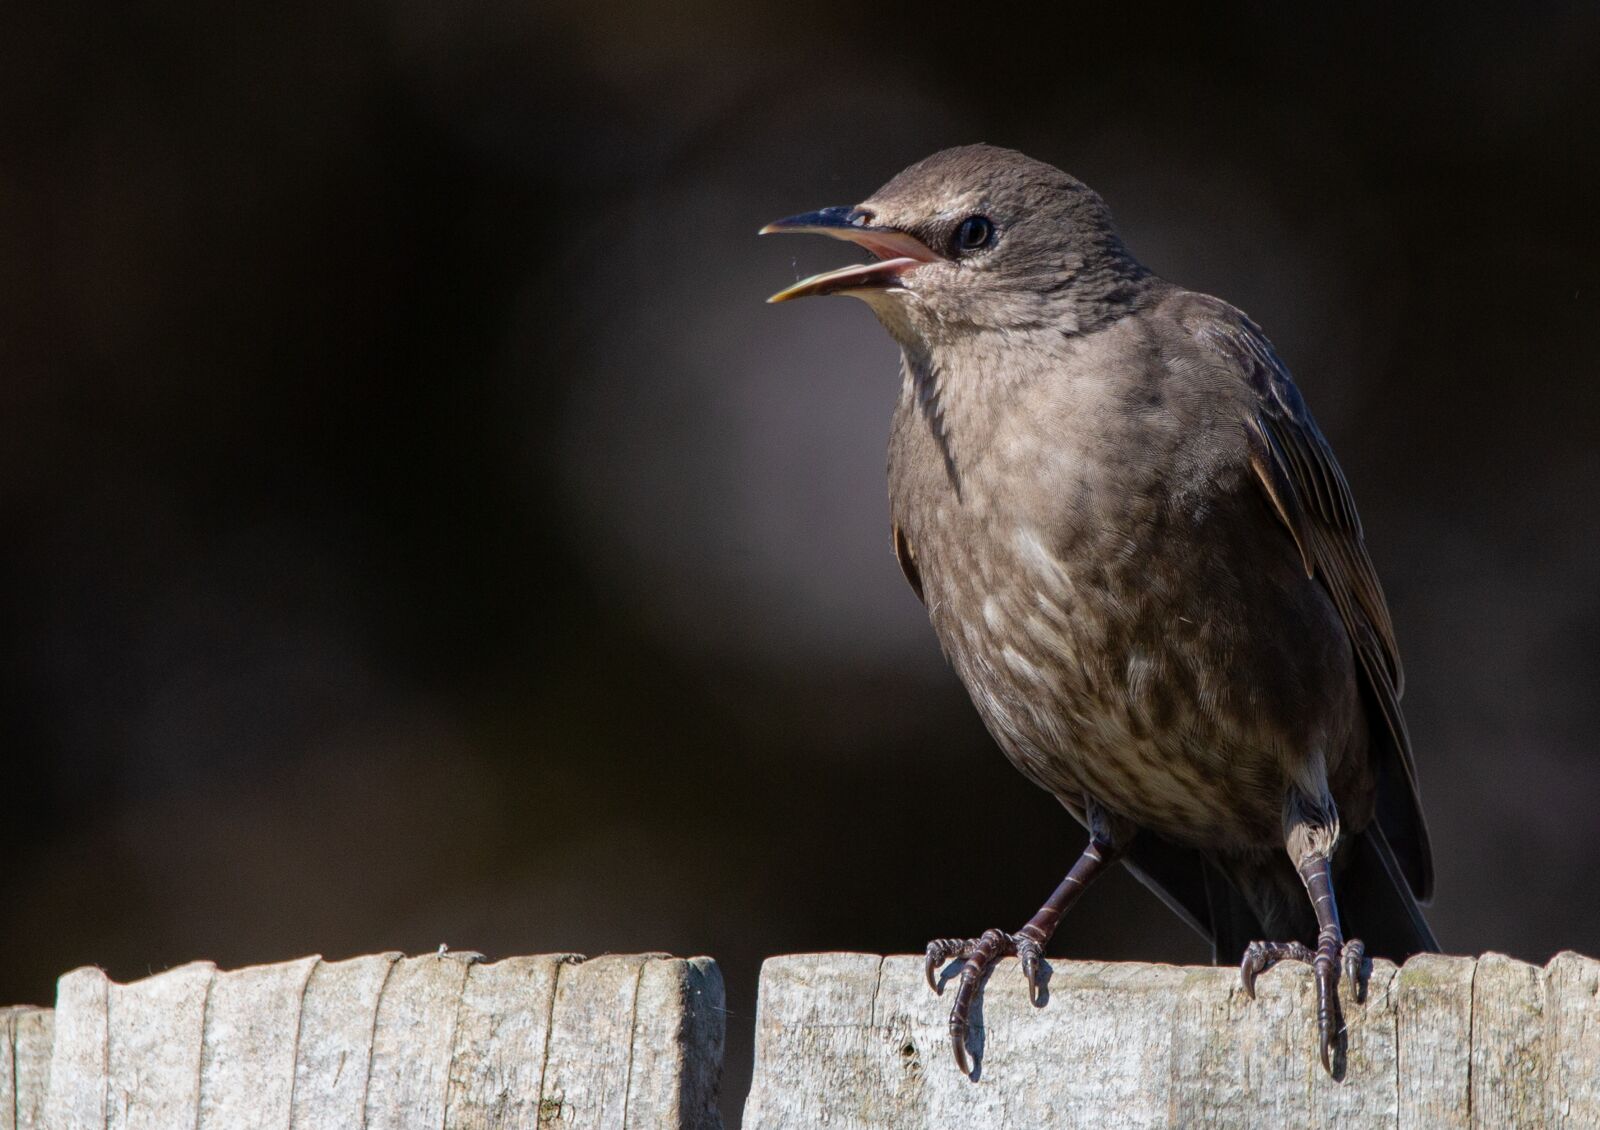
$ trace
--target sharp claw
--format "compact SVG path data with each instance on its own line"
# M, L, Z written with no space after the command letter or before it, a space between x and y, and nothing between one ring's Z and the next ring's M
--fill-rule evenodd
M1332 1070L1330 1062L1332 1038L1330 1030L1323 1028L1319 1035L1319 1049L1322 1066L1331 1076Z
M964 1030L951 1032L952 1047L956 1064L962 1074L970 1076L973 1070L970 1058L967 1051L965 1042L966 1032Z
M925 978L929 987L937 994L943 993L936 979L936 971L939 961L932 946L930 946L925 959Z

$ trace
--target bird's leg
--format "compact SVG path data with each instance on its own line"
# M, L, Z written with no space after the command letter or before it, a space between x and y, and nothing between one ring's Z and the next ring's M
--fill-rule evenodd
M1358 1001L1363 997L1364 944L1357 939L1344 939L1333 889L1330 861L1339 826L1330 798L1320 803L1303 803L1305 798L1290 798L1288 845L1314 909L1318 926L1317 946L1314 951L1299 942L1253 942L1247 947L1241 963L1241 984L1252 998L1257 975L1282 959L1309 963L1314 969L1318 998L1317 1014L1319 1055L1324 1068L1332 1073L1331 1052L1344 1027L1337 991L1341 967L1354 985ZM1305 819L1316 815L1323 819Z
M1040 990L1044 947L1054 934L1064 913L1104 868L1121 857L1132 831L1119 835L1112 833L1112 819L1092 800L1085 805L1091 832L1089 844L1040 910L1015 935L994 928L973 939L939 939L927 944L924 973L931 988L941 991L935 973L944 962L954 959L965 960L950 1016L949 1029L956 1064L965 1075L973 1070L966 1047L970 1013L988 970L999 958L1014 955L1020 958L1022 971L1029 988L1030 1000L1037 1001Z

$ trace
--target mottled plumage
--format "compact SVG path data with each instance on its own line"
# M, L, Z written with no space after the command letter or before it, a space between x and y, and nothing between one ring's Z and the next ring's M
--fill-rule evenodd
M1414 901L1431 893L1431 861L1399 699L1403 681L1392 626L1346 481L1289 376L1262 332L1235 308L1160 280L1126 251L1100 198L1069 175L1013 152L977 145L939 153L900 174L856 209L832 209L772 226L834 235L867 245L885 261L807 280L779 297L844 291L865 299L903 349L902 387L888 450L894 550L989 730L1012 763L1091 828L1091 851L1024 930L932 945L929 964L952 955L970 960L951 1025L962 1061L967 1010L983 969L1002 952L1019 952L1031 976L1055 922L1105 860L1122 857L1185 918L1215 940L1219 959L1244 961L1245 980L1281 956L1318 964L1324 1062L1337 1014L1332 992L1341 955L1359 965L1359 942L1345 947L1330 884L1339 877L1352 923L1378 951L1397 958L1435 945ZM1278 940L1245 948L1251 934Z

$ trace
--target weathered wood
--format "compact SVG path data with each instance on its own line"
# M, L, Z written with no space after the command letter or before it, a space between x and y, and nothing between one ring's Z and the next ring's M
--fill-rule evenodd
M743 1124L752 1129L1065 1126L1600 1127L1600 961L1564 952L1542 969L1493 953L1480 959L1428 956L1372 969L1366 1003L1343 999L1349 1032L1338 1081L1323 1073L1314 1050L1314 990L1308 969L1288 964L1263 976L1254 1002L1239 993L1232 970L1107 963L1057 963L1042 1008L1029 1004L1015 961L1003 962L988 985L971 1034L980 1076L969 1081L951 1063L946 1024L949 1001L926 990L919 958L832 954L772 958L762 970L755 1077ZM709 958L545 955L484 964L473 955L388 953L329 963L316 958L222 973L201 962L123 986L88 968L60 979L57 1009L0 1009L0 1130L163 1127L224 1128L442 1127L446 1130L714 1127L724 1018L721 976Z
M970 1043L980 1056L976 1081L959 1074L952 1061L947 1032L948 997L935 997L922 981L921 958L833 954L773 958L762 969L753 1085L743 1124L751 1130L894 1128L1088 1126L1110 1129L1169 1126L1558 1127L1600 1126L1600 963L1569 952L1542 969L1498 955L1474 958L1416 957L1402 969L1375 962L1364 1005L1344 995L1348 1047L1336 1081L1324 1073L1315 1054L1314 987L1308 968L1286 964L1261 977L1256 1001L1243 997L1234 970L1080 962L1055 963L1043 1008L1030 1005L1015 960L1001 962L987 985Z
M451 1111L454 1127L538 1126L546 1056L527 1054L525 1050L546 1048L556 979L563 966L579 960L569 954L512 958L472 968L457 1013L455 1047L451 1061ZM527 1007L533 1001L546 1007Z
M308 980L320 962L316 957L290 962L215 974L206 1003L202 1051L199 1125L227 1126L245 1130L280 1130L290 1124L296 1072L297 1038L285 1038L285 1033L302 1033L302 1008Z
M1470 1124L1470 1081L1473 981L1478 962L1468 958L1422 955L1407 961L1400 973L1397 992L1399 1058L1398 1067L1401 1130L1465 1130Z
M88 1130L290 1128L308 1130L443 1127L447 1130L720 1127L715 1100L723 1042L723 987L714 961L652 955L584 960L573 955L515 958L492 964L449 952L409 959L392 953L330 963L314 958L223 973L201 962L122 986L95 969L78 969L60 979L56 1010L0 1010L0 1130Z
M1470 1105L1473 1127L1496 1128L1530 1124L1534 1116L1542 1119L1546 1060L1543 995L1540 969L1499 954L1488 954L1479 960L1473 979L1471 1044Z
M0 1008L0 1130L23 1130L41 1124L48 1086L54 1015L51 1009L24 1007Z
M1547 1024L1545 1119L1548 1126L1568 1128L1600 1126L1600 962L1569 951L1556 955L1545 968L1545 1012Z

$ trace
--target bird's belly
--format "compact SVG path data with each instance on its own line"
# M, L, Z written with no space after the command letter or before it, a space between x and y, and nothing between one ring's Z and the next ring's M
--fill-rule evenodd
M1260 847L1280 839L1285 778L1275 752L1205 716L1202 705L1184 694L1188 678L1165 680L1161 661L1147 653L1128 653L1120 673L1103 663L1071 670L1008 644L995 653L958 664L977 708L1007 757L1031 780L1078 807L1084 794L1135 823L1182 842Z
M1249 608L1250 601L1206 579L1168 569L1153 549L1140 568L1118 570L1093 557L1074 574L1059 559L1030 551L1025 531L1006 586L983 585L983 569L962 570L959 582L943 587L951 599L932 616L942 641L992 734L1013 763L1030 779L1072 803L1087 793L1109 809L1170 838L1214 846L1265 846L1281 840L1286 748L1295 744L1297 725L1280 700L1294 696L1255 678L1261 671L1304 664L1305 657L1241 654L1251 640L1286 638L1294 633L1239 632L1248 616L1288 615L1282 608ZM1317 676L1297 670L1291 682Z

